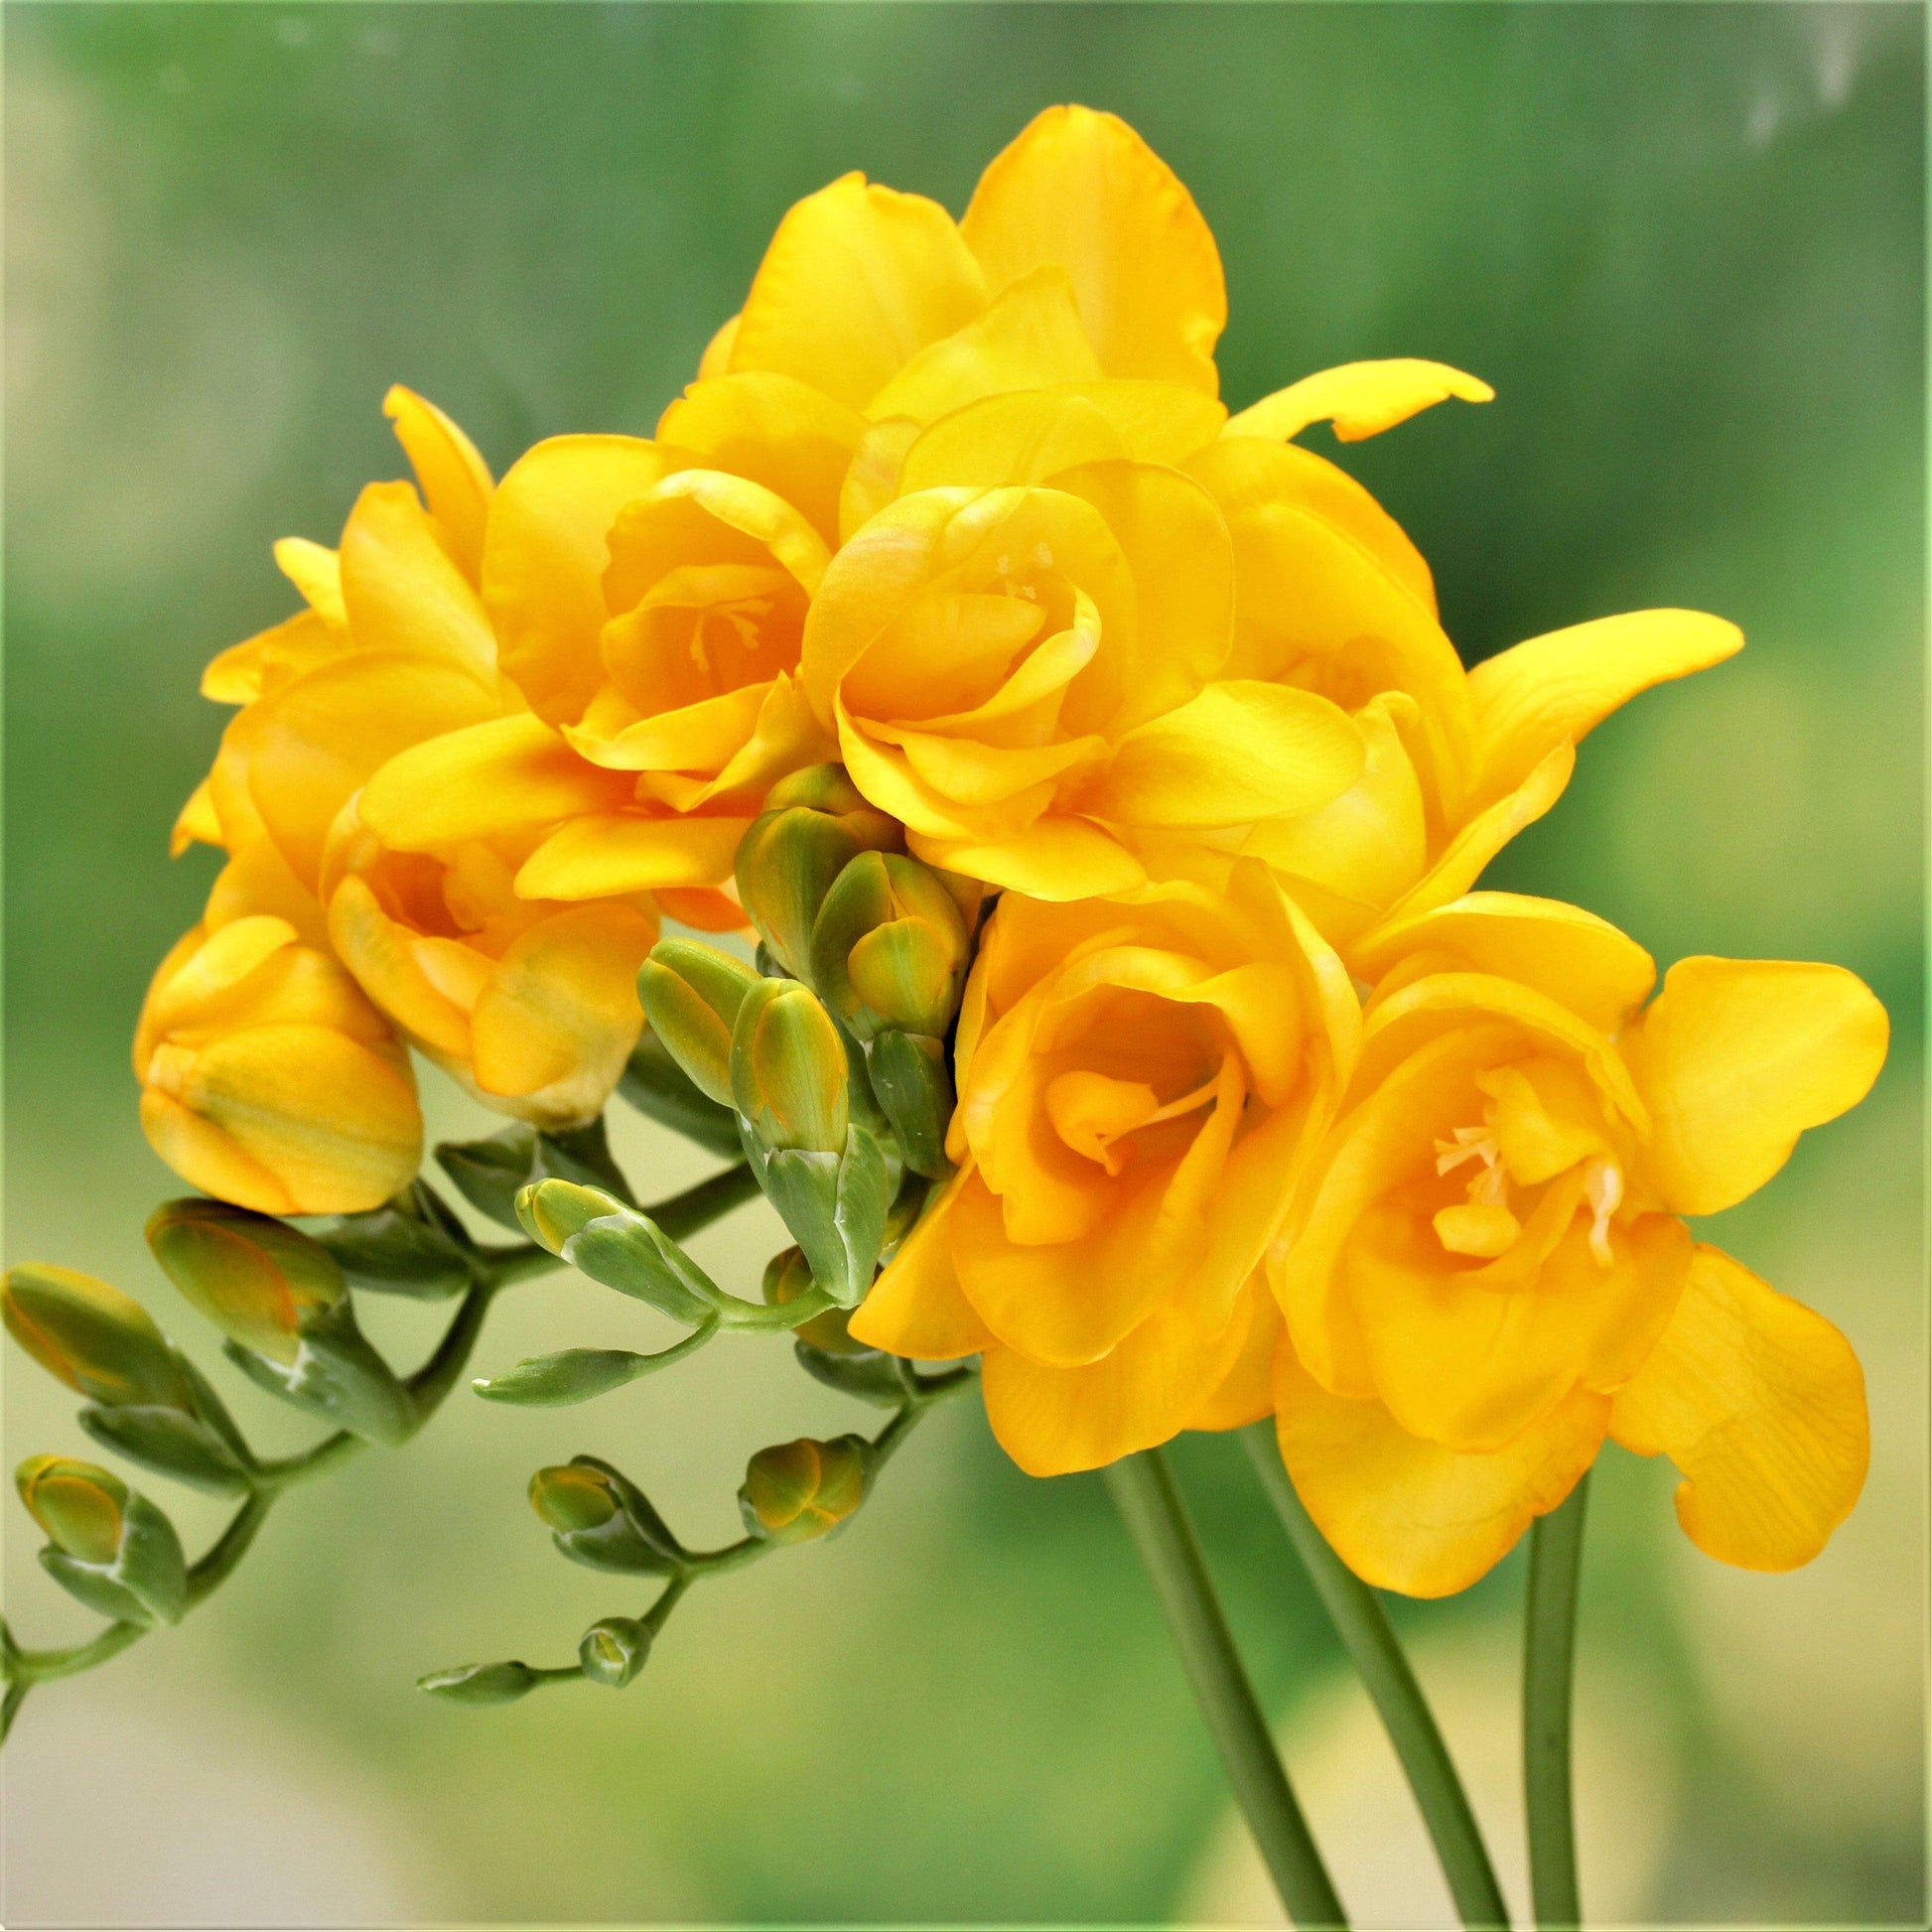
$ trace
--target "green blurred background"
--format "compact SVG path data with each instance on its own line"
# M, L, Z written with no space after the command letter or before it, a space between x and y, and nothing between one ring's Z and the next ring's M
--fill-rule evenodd
M850 167L962 207L979 168L1042 104L1072 97L1128 115L1190 185L1221 241L1234 310L1221 366L1235 405L1318 366L1391 353L1442 357L1495 382L1493 407L1449 406L1345 455L1435 563L1449 629L1471 659L1541 630L1646 604L1703 606L1744 624L1743 658L1638 702L1596 734L1563 805L1503 857L1492 883L1583 899L1655 949L1832 958L1863 973L1895 1016L1890 1070L1859 1114L1819 1134L1720 1238L1850 1332L1870 1376L1875 1455L1865 1500L1819 1564L1786 1580L1722 1571L1680 1538L1667 1469L1610 1452L1593 1503L1583 1632L1586 1901L1604 1921L1923 1923L1925 1365L1920 1224L1924 29L1907 6L11 6L7 7L7 1249L92 1269L138 1294L207 1361L209 1338L148 1262L138 1230L171 1181L138 1135L125 1043L151 964L198 912L212 855L167 863L167 824L209 757L223 716L194 694L204 658L290 608L267 546L285 532L332 540L359 483L402 470L377 404L402 379L458 416L499 470L539 436L594 427L649 433L792 200ZM962 1408L917 1438L854 1532L703 1591L623 1697L570 1690L490 1713L433 1705L409 1688L425 1668L507 1653L556 1662L625 1591L558 1560L519 1495L531 1467L586 1449L621 1459L694 1537L723 1536L750 1449L859 1419L770 1346L745 1342L577 1413L503 1412L458 1395L424 1441L291 1499L238 1579L186 1628L29 1703L6 1761L6 1923L235 1925L624 1920L1269 1922L1269 1906L1138 1573L1095 1479L1025 1479ZM1441 1923L1442 1899L1388 1755L1231 1443L1203 1439L1177 1456L1317 1826L1364 1925ZM1402 1616L1506 1863L1519 1864L1512 1731L1520 1554L1462 1598ZM646 1314L583 1285L519 1290L483 1342L483 1370L569 1342L636 1343ZM61 1390L8 1352L6 1453L85 1449ZM80 1632L7 1502L9 1610L30 1643ZM621 1138L648 1193L697 1175L703 1160L626 1119ZM744 1280L777 1242L761 1207L706 1236L700 1254ZM408 1354L435 1317L404 1306L372 1318ZM484 1123L437 1082L435 1125L462 1134ZM278 1445L305 1431L248 1398L243 1417Z

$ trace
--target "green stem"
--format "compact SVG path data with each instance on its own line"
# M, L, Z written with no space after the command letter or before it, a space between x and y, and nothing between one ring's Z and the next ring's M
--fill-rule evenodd
M1344 1911L1292 1790L1213 1588L1191 1521L1164 1454L1156 1448L1116 1461L1104 1470L1109 1489L1149 1574L1199 1706L1221 1755L1227 1777L1282 1901L1296 1926L1346 1927Z
M275 1499L273 1493L250 1493L218 1539L188 1572L188 1606L199 1604L226 1580L254 1541Z
M1377 1709L1421 1810L1462 1923L1468 1928L1508 1928L1507 1908L1472 1810L1439 1728L1378 1595L1337 1557L1301 1501L1281 1461L1272 1417L1240 1432L1262 1484Z
M759 1183L748 1164L741 1163L663 1201L641 1209L669 1238L680 1241L705 1227L759 1193Z
M564 1266L560 1258L533 1241L520 1244L479 1247L476 1260L486 1272L492 1287L502 1289Z
M1549 1932L1582 1924L1575 1842L1572 1772L1572 1714L1576 1616L1588 1479L1587 1472L1561 1506L1534 1522L1531 1537L1526 1612L1523 1693L1523 1747L1531 1883L1535 1923Z
M467 1363L480 1334L497 1285L492 1276L484 1275L466 1292L457 1313L434 1353L406 1383L417 1415L411 1434L424 1426L451 1391Z
M12 1725L32 1686L32 1681L25 1679L17 1678L8 1682L4 1695L0 1700L0 1744L4 1743L11 1730Z

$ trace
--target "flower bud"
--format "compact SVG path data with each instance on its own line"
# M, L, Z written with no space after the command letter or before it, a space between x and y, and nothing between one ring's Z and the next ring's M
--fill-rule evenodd
M105 1468L72 1458L44 1454L20 1464L16 1479L22 1500L51 1543L41 1553L42 1566L76 1598L102 1615L148 1625L178 1621L186 1606L186 1565L179 1539L167 1515Z
M389 1026L334 957L301 943L292 923L269 914L250 914L210 929L197 927L169 954L154 978L141 1016L134 1049L144 1131L158 1154L188 1181L213 1195L266 1212L292 1214L351 1213L377 1207L409 1182L421 1159L421 1116L406 1053Z
M646 1116L678 1132L709 1151L739 1160L742 1156L734 1111L699 1088L658 1036L646 1026L629 1057L619 1087L626 1100ZM724 1083L729 1087L729 1034L725 1035Z
M868 1481L868 1446L857 1436L845 1436L826 1442L806 1438L761 1449L751 1459L739 1498L748 1532L761 1539L782 1544L801 1543L827 1535L848 1519L864 1499Z
M761 980L740 1009L731 1057L733 1103L759 1144L768 1150L794 1149L836 1155L844 1150L849 1122L849 1068L844 1044L832 1020L816 996L795 980Z
M732 1105L730 1061L733 1033L744 998L759 982L759 974L729 954L699 941L671 939L658 942L638 974L638 992L650 1030L680 1068L706 1097L722 1105Z
M51 1264L20 1264L8 1270L0 1284L0 1309L6 1328L29 1354L69 1387L102 1407L142 1406L193 1412L196 1392L180 1357L139 1303L90 1276Z
M810 957L813 982L830 1007L860 1039L869 1040L886 1028L940 1037L947 1032L956 1011L970 952L970 935L956 899L937 874L915 860L894 854L867 851L846 866L824 898L813 928Z
M792 1246L775 1255L765 1267L762 1282L762 1298L768 1306L785 1306L815 1287L808 1262L799 1246ZM831 1355L854 1355L871 1352L866 1345L852 1340L847 1330L848 1311L833 1308L800 1323L792 1332L798 1340Z
M570 1463L542 1468L532 1476L528 1491L533 1508L550 1529L559 1552L594 1569L632 1574L670 1574L680 1567L685 1552L647 1499L616 1469L587 1457Z
M279 1220L217 1201L190 1198L163 1204L150 1218L146 1232L151 1251L177 1288L232 1341L257 1354L287 1365L295 1363L304 1327L345 1301L346 1289L340 1265L322 1244Z
M821 903L842 869L863 850L902 850L902 831L897 821L867 804L840 764L809 766L776 783L766 795L765 808L747 830L738 850L736 877L742 901L774 959L787 972L808 979L811 932Z
M507 1660L499 1662L457 1667L431 1673L417 1680L417 1689L453 1702L471 1705L494 1705L516 1701L535 1688L539 1680L536 1673L519 1660Z
M651 1630L638 1619L616 1616L602 1619L587 1630L580 1642L579 1657L584 1676L591 1682L621 1690L634 1678L648 1659L652 1638Z
M603 1190L559 1179L547 1179L523 1188L516 1198L519 1218L533 1239L594 1280L645 1302L693 1327L717 1314L721 1293L701 1268L649 1217Z

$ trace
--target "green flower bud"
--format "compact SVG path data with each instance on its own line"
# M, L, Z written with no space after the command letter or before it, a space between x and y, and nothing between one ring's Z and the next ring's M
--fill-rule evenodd
M868 1483L868 1445L857 1436L845 1436L826 1442L807 1438L761 1449L751 1459L739 1497L744 1521L751 1535L781 1544L801 1543L825 1536L849 1519L864 1499Z
M587 1680L615 1689L621 1689L635 1677L648 1659L653 1633L638 1619L612 1616L601 1620L585 1632L579 1647L580 1665Z
M693 1327L716 1314L721 1293L705 1272L648 1216L599 1189L553 1178L528 1186L517 1196L518 1217L532 1238L596 1281L646 1302Z
M43 1454L20 1464L16 1479L22 1500L51 1543L39 1554L44 1568L76 1598L102 1615L147 1625L177 1622L186 1608L186 1564L179 1539L167 1515L105 1468L69 1457Z
M713 946L692 940L669 939L658 942L638 973L638 993L651 1031L700 1092L721 1105L732 1105L730 1062L732 1037L741 1005L760 977L743 962Z
M850 1118L848 1061L839 1031L816 996L795 980L761 980L740 1009L732 1044L731 1069L734 1103L752 1135L767 1150L796 1149L838 1156L844 1150Z
M571 1463L542 1468L532 1476L528 1491L533 1508L552 1531L559 1552L593 1569L630 1574L668 1575L680 1567L686 1553L647 1499L617 1470L592 1458L579 1458Z
M494 1705L516 1701L535 1688L540 1678L522 1661L508 1660L500 1662L457 1667L431 1673L417 1680L417 1689L457 1703L472 1705Z
M794 1245L774 1256L765 1268L762 1281L762 1297L767 1306L783 1307L815 1287L808 1262L801 1249ZM871 1352L866 1345L853 1340L848 1332L849 1311L833 1308L799 1324L792 1332L797 1339L818 1350L835 1355L854 1355Z
M667 1126L711 1152L739 1159L741 1154L735 1115L729 1106L701 1090L661 1040L647 1026L630 1055L619 1086L625 1100L648 1117ZM729 1088L729 1035L726 1032L724 1083Z
M971 935L956 898L938 874L911 858L870 851L848 863L824 898L811 934L812 981L835 1013L860 1039L868 1040L887 1028L939 1037L945 1035L956 1011L971 950Z
M235 1344L286 1366L295 1364L304 1330L343 1302L347 1292L340 1265L322 1244L275 1218L213 1200L193 1198L163 1204L150 1219L146 1233L151 1250L177 1288Z
M144 1406L193 1412L196 1392L181 1358L140 1305L96 1278L51 1264L22 1264L7 1270L0 1284L0 1310L7 1330L32 1357L73 1390L102 1407Z
M866 804L840 764L810 766L779 781L766 795L764 811L750 825L738 849L736 873L741 900L774 959L787 972L808 979L811 932L822 900L844 867L863 850L902 850L902 830L897 821Z

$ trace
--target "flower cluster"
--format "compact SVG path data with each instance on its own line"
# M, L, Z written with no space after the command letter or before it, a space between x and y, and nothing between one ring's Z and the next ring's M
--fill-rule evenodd
M1474 890L1486 862L1563 792L1582 737L1630 697L1734 653L1734 627L1691 611L1641 611L1532 639L1466 670L1440 622L1429 566L1362 485L1294 439L1318 422L1349 443L1487 385L1437 363L1398 359L1320 371L1230 416L1213 360L1227 306L1215 242L1182 184L1118 118L1072 106L1042 113L987 171L963 216L851 174L795 206L655 437L556 436L493 479L461 430L405 389L386 404L417 481L367 486L333 551L293 538L276 551L305 608L213 660L203 689L237 710L176 835L227 853L203 920L159 969L135 1045L146 1131L168 1163L217 1199L275 1215L371 1211L410 1186L421 1153L411 1048L498 1112L554 1133L595 1120L628 1062L655 1053L729 1129L800 1245L781 1275L847 1376L872 1352L930 1361L979 1355L991 1427L1017 1462L1039 1475L1100 1466L1176 1435L1276 1417L1284 1462L1314 1520L1362 1578L1423 1595L1469 1584L1574 1487L1606 1438L1678 1463L1683 1527L1712 1555L1766 1570L1806 1562L1853 1505L1867 1449L1861 1374L1842 1336L1687 1228L1768 1181L1803 1132L1857 1103L1883 1060L1886 1018L1862 983L1834 966L1688 958L1665 974L1624 934L1576 906ZM524 1222L547 1248L696 1323L757 1326L646 1219L566 1174L525 1200ZM745 1509L757 1537L820 1535L864 1493L867 1446L787 1445L754 1467ZM573 1538L621 1516L603 1476L563 1470L540 1505ZM659 933L662 922L757 930L758 959Z

